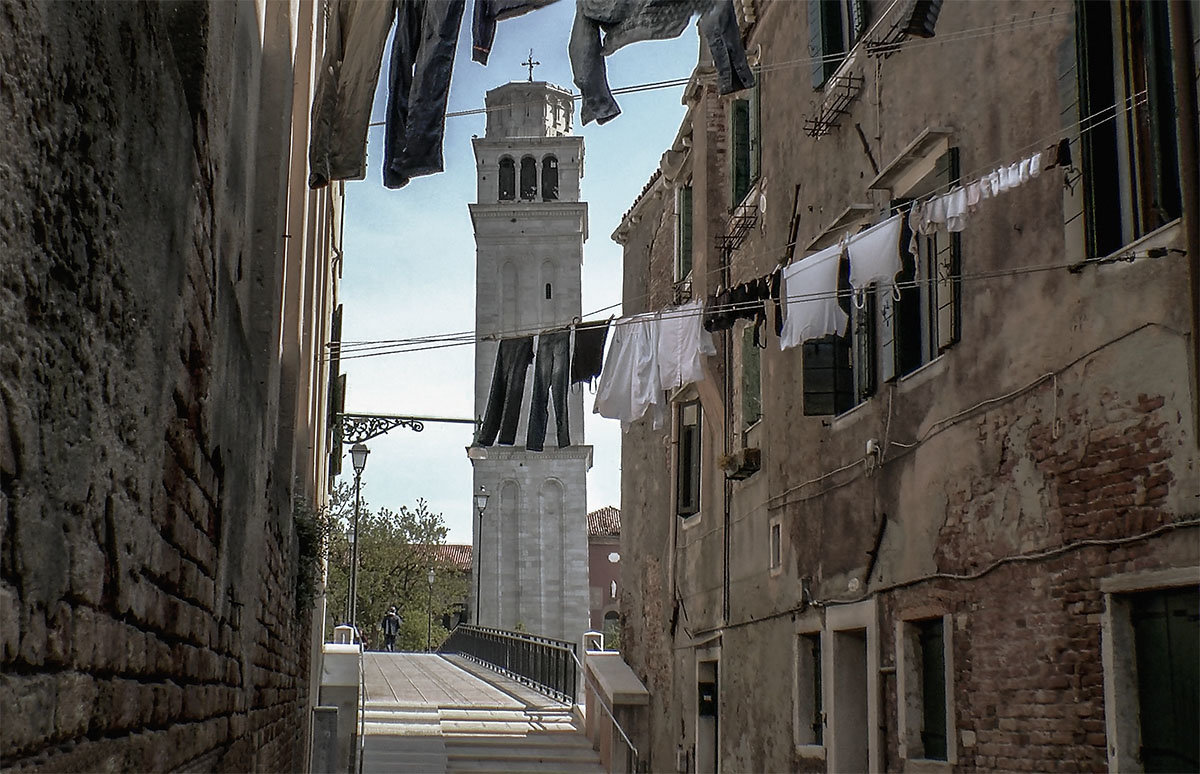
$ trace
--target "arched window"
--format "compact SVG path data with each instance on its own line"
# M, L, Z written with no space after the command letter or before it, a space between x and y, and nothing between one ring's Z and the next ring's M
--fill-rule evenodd
M545 201L552 201L557 200L558 196L559 177L558 174L558 162L555 156L551 155L544 158L542 164L542 199Z
M515 179L515 163L513 159L509 157L502 157L499 163L499 173L498 196L499 200L511 200L515 199L516 190Z
M537 165L535 159L529 156L522 158L520 172L520 198L531 200L535 198L537 194Z

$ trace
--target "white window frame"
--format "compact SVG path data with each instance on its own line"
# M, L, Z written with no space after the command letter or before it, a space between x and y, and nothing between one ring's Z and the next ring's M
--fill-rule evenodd
M1104 596L1104 610L1101 620L1101 655L1104 678L1104 690L1106 733L1108 741L1108 766L1110 773L1142 771L1140 758L1141 736L1139 701L1136 672L1134 638L1127 595L1149 591L1200 585L1200 567L1184 567L1172 569L1114 575L1100 580L1100 589Z
M868 744L868 770L881 771L882 751L880 708L878 612L876 601L873 597L862 602L828 607L826 614L826 626L822 633L822 680L823 706L827 719L825 735L827 771L846 771L852 768L842 762L840 746ZM838 696L834 685L840 658L844 658L836 644L836 634L865 630L866 648L867 729L843 729L838 727ZM842 739L842 735L848 735L850 739Z
M949 772L958 761L958 730L955 722L953 636L954 618L952 614L933 610L911 610L902 612L895 624L895 657L897 680L897 711L899 738L899 756L904 759L906 771ZM920 657L917 651L917 624L940 617L943 625L943 638L946 734L947 740L947 760L925 758L922 754L921 729L921 709L922 699L919 672Z
M772 577L780 575L783 570L783 558L782 517L778 516L771 519L768 524L768 566Z

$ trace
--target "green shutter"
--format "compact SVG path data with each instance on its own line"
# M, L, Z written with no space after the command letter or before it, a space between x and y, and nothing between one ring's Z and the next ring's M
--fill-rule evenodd
M943 634L944 626L941 618L921 622L917 625L921 657L921 679L922 719L921 736L924 759L947 760L947 737L945 659Z
M822 17L821 0L808 0L809 55L812 61L811 67L812 89L821 89L827 77L824 65L825 50Z
M761 73L757 78L750 94L749 117L749 176L751 181L757 180L761 173L761 154L762 150L761 127Z
M678 189L678 238L677 242L679 251L678 258L678 272L677 277L681 280L687 277L692 270L693 252L693 187L689 185Z
M761 384L761 364L760 349L754 342L754 326L745 326L741 340L742 390L742 416L744 428L758 421L762 415Z
M744 199L750 188L750 127L749 123L750 107L748 100L736 99L731 102L731 160L732 206L737 206Z
M1200 593L1193 587L1138 594L1132 597L1131 621L1134 631L1141 737L1140 755L1146 772L1169 772L1200 770L1200 736L1195 732L1200 726L1200 679L1197 674L1200 661Z

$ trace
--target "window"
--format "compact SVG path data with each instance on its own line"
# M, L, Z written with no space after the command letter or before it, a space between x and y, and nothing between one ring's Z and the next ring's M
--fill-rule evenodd
M782 569L782 546L781 523L776 520L769 525L769 566L771 570Z
M953 674L949 667L951 615L925 619L900 621L897 626L898 717L901 735L901 755L906 758L956 762L957 758L949 731L953 717L953 702L949 690Z
M865 345L863 337L873 330L874 294L868 292L864 309L855 309L851 299L848 261L844 255L839 268L838 290L840 307L851 317L851 323L845 336L829 336L804 342L802 348L803 388L804 415L824 415L839 414L847 411L872 394L874 385L870 378L874 371L869 361L874 347ZM861 345L856 349L852 346L856 343Z
M731 101L730 115L732 206L737 207L746 197L759 175L761 152L759 109L759 86L757 82L751 89L749 99L735 99Z
M876 294L882 317L879 328L880 380L908 374L937 357L960 338L961 318L961 234L941 230L929 236L918 236L916 255L909 250L911 234L906 218L901 239L902 271L896 282L914 285L900 290L898 301L886 293ZM957 148L952 148L938 159L933 170L909 192L909 196L919 197L938 190L944 190L959 177ZM908 199L893 201L893 207L904 208ZM919 278L931 278L931 282L915 282Z
M680 404L677 408L677 485L676 498L678 515L686 517L696 514L700 508L701 407L698 401Z
M802 633L797 636L795 741L797 746L820 746L824 744L825 718L822 699L822 664L821 635L819 631Z
M521 160L520 177L520 198L524 200L531 200L535 198L537 193L537 162L531 157L526 156Z
M755 326L747 325L743 331L741 346L741 385L743 430L761 420L762 412L761 383L761 363L760 348L754 341Z
M559 176L558 171L558 162L555 156L551 155L545 157L542 162L542 199L545 201L553 201L558 199Z
M813 0L808 4L809 14L809 52L812 58L812 85L814 89L821 89L842 63L853 46L867 29L867 0Z
M552 300L552 287L551 283L546 283L544 291L546 300Z
M690 183L676 190L676 262L675 275L677 281L685 280L691 273L693 258L693 189Z
M1188 586L1110 595L1107 599L1103 658L1105 669L1106 719L1114 770L1143 770L1149 772L1194 771L1200 768L1200 739L1194 730L1200 726L1200 656L1200 591L1192 579Z
M1077 32L1074 61L1064 56L1062 79L1078 89L1077 111L1067 111L1076 120L1082 120L1079 145L1082 174L1082 198L1074 200L1066 215L1071 224L1081 212L1085 257L1104 257L1181 215L1181 172L1177 157L1173 73L1167 4L1127 0L1119 2L1080 0L1076 3Z
M498 185L498 200L511 200L515 199L516 188L515 181L515 163L513 159L509 157L500 158L499 166Z

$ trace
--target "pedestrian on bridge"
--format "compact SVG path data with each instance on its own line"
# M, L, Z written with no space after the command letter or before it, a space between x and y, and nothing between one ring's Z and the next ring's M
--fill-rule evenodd
M385 615L381 623L381 628L384 635L384 649L389 652L393 652L396 638L398 634L403 621L402 617L398 615L396 607L392 606Z

